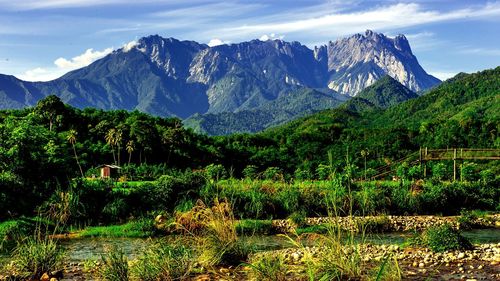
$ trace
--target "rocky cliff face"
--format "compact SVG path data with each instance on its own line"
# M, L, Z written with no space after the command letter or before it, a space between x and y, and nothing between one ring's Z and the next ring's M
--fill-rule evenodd
M387 74L415 92L437 85L439 80L425 73L412 53L407 40L403 35L392 38L368 30L364 35L358 34L311 50L298 42L287 42L280 40L261 41L257 40L235 44L211 47L191 41L180 41L173 38L163 38L157 35L141 38L135 45L120 49L86 67L71 72L56 80L43 83L32 83L4 77L9 83L0 83L0 108L15 108L32 105L40 98L55 93L65 102L77 107L94 107L106 109L136 109L156 115L186 118L194 114L229 112L261 108L300 89L319 88L329 88L344 95L355 96L359 91L372 84L378 79Z
M420 65L411 50L409 43L404 35L399 35L394 38L389 38L382 34L367 30L364 35L359 34L332 42L321 48L328 53L323 55L323 59L327 55L328 65L328 71L332 74L328 82L328 87L340 93L354 96L363 89L370 85L383 76L387 74L411 90L417 92L430 88L440 82L438 79L426 73Z

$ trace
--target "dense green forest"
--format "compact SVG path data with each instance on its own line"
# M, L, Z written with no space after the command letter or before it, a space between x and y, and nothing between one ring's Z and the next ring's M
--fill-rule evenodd
M49 96L34 107L21 110L0 111L0 204L3 217L21 214L29 215L58 189L66 189L74 177L98 175L97 167L102 164L116 164L123 167L122 174L130 179L152 179L169 171L178 171L203 169L212 164L221 164L231 177L241 177L251 171L255 174L273 171L285 180L322 178L320 170L340 171L348 165L354 166L354 177L362 177L364 160L369 171L398 159L423 147L438 148L465 147L498 148L500 144L499 132L500 126L500 67L474 74L460 74L422 96L385 109L394 103L383 95L377 96L378 101L374 100L373 92L350 101L340 108L324 111L257 134L238 134L227 136L209 137L184 128L180 120L155 117L135 111L104 111L90 108L82 110L66 106L55 96ZM491 173L498 174L498 165L490 165ZM415 95L408 91L403 95ZM352 106L362 102L363 106ZM386 79L385 84L393 85Z

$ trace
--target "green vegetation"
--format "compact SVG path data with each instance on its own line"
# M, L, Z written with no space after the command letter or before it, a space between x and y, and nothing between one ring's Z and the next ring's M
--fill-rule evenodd
M422 233L417 235L411 239L410 244L415 245L428 247L432 250L436 252L441 252L455 250L468 250L472 249L472 245L470 241L466 238L462 236L460 232L449 224L442 224L444 225L431 227Z
M98 270L98 274L101 280L110 281L128 281L130 276L128 261L124 253L118 248L114 247L107 250L106 254L101 257L102 265Z
M79 237L116 237L125 238L123 237L132 238L143 238L150 237L154 236L157 231L152 220L143 219L139 221L130 221L125 224L121 225L100 226L90 227L86 228L77 233Z
M13 253L12 260L16 274L32 279L38 279L45 273L61 269L64 253L57 243L57 242L51 239L43 238L35 238L29 237L17 245Z

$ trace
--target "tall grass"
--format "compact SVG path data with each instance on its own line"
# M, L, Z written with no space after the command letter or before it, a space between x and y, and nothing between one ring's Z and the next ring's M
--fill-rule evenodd
M193 267L194 261L193 263L194 254L192 250L188 245L190 241L180 240L175 240L177 241L167 243L163 242L155 243L146 251L138 259L131 271L133 279L145 281L151 281L164 280L168 281L173 280L179 280L188 277Z
M64 253L57 243L51 239L46 238L44 239L34 238L30 237L18 245L13 252L12 263L14 264L16 273L19 273L23 276L30 276L30 278L37 279L41 277L45 273L50 272L61 268L63 260Z
M99 268L97 272L101 280L108 281L129 281L129 269L128 260L123 251L117 247L110 247L106 252L101 258L102 264Z

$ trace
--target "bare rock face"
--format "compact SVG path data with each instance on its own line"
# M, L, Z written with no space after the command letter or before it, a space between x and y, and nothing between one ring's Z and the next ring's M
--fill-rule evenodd
M383 76L387 74L414 92L418 92L424 90L433 86L440 82L438 79L426 73L419 64L416 58L412 53L409 43L404 35L399 35L394 38L389 38L382 34L367 30L364 35L357 34L350 37L331 42L327 45L328 61L328 70L331 74L328 83L329 88L343 94L354 96L363 89L370 85Z

